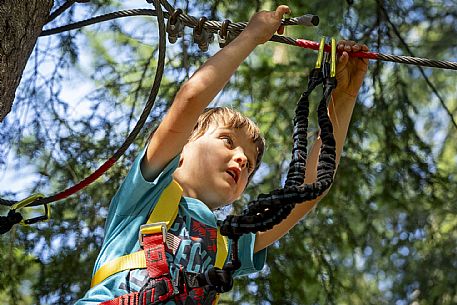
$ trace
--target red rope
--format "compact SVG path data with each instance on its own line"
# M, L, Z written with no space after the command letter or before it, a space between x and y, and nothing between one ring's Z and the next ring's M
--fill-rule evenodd
M303 39L296 39L295 42L296 46L298 46L304 48L315 50L319 50L319 43L317 42L312 41ZM350 55L348 56L355 57L373 59L378 59L378 53L374 52L352 52L348 54ZM326 44L324 48L324 49L327 53L331 51L331 46L327 44Z
M53 196L49 197L50 202L57 201L65 198L79 191L87 186L93 182L106 172L117 160L113 157L109 159L104 163L95 171L90 175L75 185L61 192L56 194Z

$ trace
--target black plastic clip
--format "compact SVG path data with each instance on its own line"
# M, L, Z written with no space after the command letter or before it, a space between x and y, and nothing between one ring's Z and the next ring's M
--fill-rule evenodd
M218 40L220 48L222 48L224 47L231 42L232 38L228 29L229 25L231 22L231 21L227 19L222 22L221 27L218 33Z
M168 39L170 43L174 43L176 42L178 38L183 37L184 31L184 25L180 19L179 20L179 15L183 13L182 9L177 9L172 13L171 13L170 17L167 23L167 27L166 30L168 34Z
M207 20L207 18L203 16L199 20L196 27L194 28L193 35L193 40L195 44L196 42L202 52L206 52L208 49L209 43L213 41L214 37L212 34L205 29L204 25Z

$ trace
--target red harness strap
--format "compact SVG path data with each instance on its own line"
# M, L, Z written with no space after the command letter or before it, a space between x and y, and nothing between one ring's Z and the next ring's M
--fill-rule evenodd
M157 234L145 235L143 238L143 244L148 274L149 277L148 282L139 292L135 292L124 295L111 300L100 303L100 305L148 305L159 304L168 300L175 294L174 289L169 271L169 267L166 259L165 246L162 233L155 233Z

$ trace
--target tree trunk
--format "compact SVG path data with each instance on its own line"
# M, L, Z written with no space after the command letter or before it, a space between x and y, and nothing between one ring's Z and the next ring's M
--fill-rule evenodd
M5 116L11 111L11 107L13 103L17 86L18 86L28 59L35 45L43 26L46 22L53 4L53 0L24 0L20 1L14 0L0 0L0 122L2 122Z

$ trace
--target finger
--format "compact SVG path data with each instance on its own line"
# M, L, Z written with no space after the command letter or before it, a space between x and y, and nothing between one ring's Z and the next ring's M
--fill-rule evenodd
M338 73L342 71L346 66L348 62L349 58L349 54L345 51L343 51L340 57L339 57L336 69L336 73Z
M342 40L337 43L337 48L339 52L345 51L350 52L352 50L352 46L356 44L355 43L354 41Z
M282 5L278 6L275 12L276 17L281 18L282 18L284 14L290 14L290 12L291 12L289 7L285 5Z
M355 41L346 41L344 46L344 50L348 52L351 52L354 45L356 44Z
M362 45L356 44L352 46L352 50L353 52L357 52L361 50L361 46Z
M344 50L345 45L345 41L343 40L344 41L339 41L337 45L337 49L339 52L343 52Z

